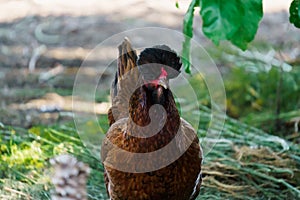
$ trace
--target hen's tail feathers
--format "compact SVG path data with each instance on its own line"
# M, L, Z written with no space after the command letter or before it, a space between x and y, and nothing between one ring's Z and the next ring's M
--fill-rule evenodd
M136 66L137 57L136 52L132 47L130 42L128 38L125 38L121 45L118 46L119 51L118 68L118 79L121 80L122 80L122 76L124 75Z
M132 47L130 42L128 38L125 38L123 42L119 45L118 50L119 50L118 65L117 71L115 75L115 78L112 84L111 91L112 107L108 113L109 125L113 124L116 120L122 117L126 117L128 115L128 111L123 103L118 100L123 99L129 99L132 94L132 89L135 88L138 81L138 70L131 70L136 67L137 63L137 56L136 52ZM119 113L112 112L112 108L116 108Z
M87 200L86 186L87 178L90 172L90 168L84 163L78 161L75 157L68 155L60 155L50 160L50 162L54 168L54 173L51 179L55 189L54 193L50 196L52 200Z

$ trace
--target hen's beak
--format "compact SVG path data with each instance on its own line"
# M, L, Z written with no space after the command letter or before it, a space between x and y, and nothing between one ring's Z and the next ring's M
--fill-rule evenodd
M168 89L168 82L166 77L160 77L158 81L158 85L162 86L164 89Z

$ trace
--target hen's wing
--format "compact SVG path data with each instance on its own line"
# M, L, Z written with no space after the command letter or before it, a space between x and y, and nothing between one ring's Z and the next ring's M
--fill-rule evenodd
M194 182L190 182L190 186L187 188L193 188L193 190L191 194L189 199L191 200L195 200L199 194L200 190L200 187L202 183L202 176L201 170L203 155L201 147L199 143L199 139L193 127L186 121L182 118L181 119L181 130L176 136L176 141L177 145L181 152L182 151L186 151L186 153L182 155L186 161L188 167L189 165L189 170L188 170L185 175L184 172L182 175L192 180L196 180Z
M117 120L128 116L128 111L127 107L130 96L131 96L131 90L135 87L137 82L138 76L137 70L133 70L136 66L137 58L136 51L132 47L130 42L126 37L120 46L118 48L119 51L118 66L114 81L113 82L111 88L111 92L112 106L108 112L108 116L109 124L111 125ZM127 98L128 101L126 102Z

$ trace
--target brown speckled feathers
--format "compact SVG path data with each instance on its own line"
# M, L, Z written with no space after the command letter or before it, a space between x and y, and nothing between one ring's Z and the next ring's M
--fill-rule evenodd
M110 199L115 200L163 200L167 199L178 200L191 200L196 199L200 191L201 179L201 171L202 153L197 135L191 125L179 116L171 90L160 86L144 85L139 87L128 97L126 91L128 87L135 87L137 83L140 79L138 74L131 75L131 80L124 80L122 75L135 67L137 63L142 64L142 62L138 62L135 51L131 47L130 42L126 39L119 47L119 60L118 69L111 93L113 104L108 116L109 120L111 126L102 145L101 155L104 166L106 186ZM148 59L141 54L139 59L146 63L156 62L165 65L170 65L179 73L180 66L179 59L172 50L156 52L154 47L150 52L149 48L143 51L151 55L154 60ZM157 119L157 127L161 122L165 122L162 127L156 134L146 137L137 137L135 134L142 131L147 135L154 128L149 125L153 119ZM143 158L164 148L168 146L168 150L163 152L152 157ZM166 114L161 115L159 111L160 107L152 107L157 104L164 108ZM119 104L123 98L129 98L129 105ZM178 74L171 74L168 78L175 78ZM117 115L112 111L114 109L118 109ZM156 169L154 170L142 171L145 169ZM167 163L170 158L173 162ZM137 160L136 153L140 156ZM150 119L151 111L153 116ZM137 128L138 124L142 129Z

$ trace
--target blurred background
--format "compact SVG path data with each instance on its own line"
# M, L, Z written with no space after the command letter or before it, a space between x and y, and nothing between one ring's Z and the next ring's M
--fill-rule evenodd
M49 113L50 111L61 110L70 111L69 101L61 96L71 96L74 79L78 68L86 56L93 48L111 35L131 29L151 26L168 28L181 31L183 18L190 1L179 1L179 8L175 7L176 0L162 2L133 0L125 1L117 0L110 2L102 0L70 1L43 0L29 1L6 1L0 0L0 40L1 44L0 55L0 82L1 86L0 91L0 122L6 124L27 127L37 124L50 124L62 120L69 120L68 112L61 116L57 112ZM265 0L264 5L265 15L260 25L255 41L250 44L260 52L270 53L269 58L277 54L276 49L280 49L281 57L289 62L297 60L299 54L299 31L288 22L288 10L290 1L279 0L275 1ZM220 68L225 67L225 71L231 67L225 62L218 48L214 46L202 33L200 16L196 15L194 24L195 30L194 39L209 50L213 49L214 53L209 53ZM108 47L107 54L94 59L99 62L116 58L117 52L116 46ZM234 105L229 105L229 110L234 117L239 117L241 111L237 111ZM97 76L93 68L89 68L85 71L92 76ZM107 104L102 104L100 112L106 113ZM143 38L132 38L133 42L143 43ZM45 96L41 101L29 101ZM49 112L45 114L36 111L42 110ZM104 100L101 96L97 98Z
M93 48L111 35L131 29L151 26L168 28L181 31L183 18L190 1L179 1L179 8L175 8L176 1L142 1L136 0L122 1L116 0L112 2L91 0L83 1L54 1L50 0L22 1L2 1L0 8L0 40L1 44L0 55L1 60L0 67L0 81L1 85L0 92L1 96L0 101L0 123L29 127L36 124L49 124L62 120L69 119L69 115L60 116L56 112L49 114L35 112L39 110L48 111L62 110L70 111L69 100L61 97L71 95L75 76L78 68L86 56ZM250 44L260 52L270 52L279 49L282 56L289 61L295 60L299 55L299 31L288 22L288 16L289 1L276 1L266 0L264 4L265 15L261 23L255 41ZM202 33L200 16L196 15L194 25L195 34L194 39L209 50L219 51ZM97 62L115 59L117 54L116 46L108 47L107 55L95 58ZM210 54L220 67L231 68L223 62L219 53ZM239 117L241 111L236 111L234 104L229 110L234 117ZM97 75L92 67L86 70L92 77ZM142 43L143 38L132 38L133 42ZM101 112L106 113L106 105L102 103ZM47 95L43 100L29 101Z
M115 0L111 1L103 0L0 0L0 150L2 155L0 161L0 199L50 199L49 173L47 161L50 157L65 152L72 153L91 165L93 178L89 182L89 199L106 199L102 176L102 167L90 154L80 142L73 123L72 100L73 83L78 69L85 58L94 47L112 35L131 29L151 26L169 28L181 32L184 15L190 2L186 0L178 0L179 9L175 7L176 0L155 1L151 0ZM203 35L201 17L197 14L194 21L194 39L206 49L217 65L223 77L227 95L227 118L223 142L206 162L204 176L207 176L202 193L207 194L203 199L218 198L240 199L247 196L251 199L269 198L274 199L299 197L299 170L300 154L299 150L300 92L300 30L290 24L288 11L291 0L263 0L264 15L254 41L250 43L248 51L243 52L226 42L217 47ZM107 47L107 54L89 60L91 67L84 68L84 73L92 79L97 79L97 69L93 68L91 63L100 63L117 58L117 46ZM208 93L201 77L194 75L189 81L199 91L199 100L208 118L210 105ZM97 114L105 116L110 105L109 87L96 95ZM83 105L75 111L92 114L94 102L86 102L79 97L74 100ZM244 159L253 164L248 171L241 172L234 162L240 162ZM104 80L111 81L115 70L107 70ZM108 128L106 118L99 118L104 128L101 132L105 133ZM129 38L136 44L143 43L144 38ZM200 123L200 128L205 129L209 121L205 120ZM238 174L246 179L238 179L231 174ZM92 123L90 128L95 130L96 134L99 130ZM217 158L232 158L224 162ZM256 169L262 173L257 176ZM225 175L218 177L217 172ZM199 137L204 133L199 130Z

